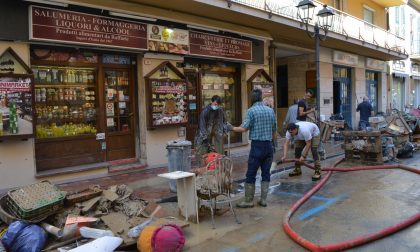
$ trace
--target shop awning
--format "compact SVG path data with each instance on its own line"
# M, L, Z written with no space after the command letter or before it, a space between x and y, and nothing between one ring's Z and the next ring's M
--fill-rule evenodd
M409 76L409 74L405 73L396 72L392 73L393 77L402 78L408 78Z
M244 26L234 24L197 16L175 11L129 2L122 1L104 0L100 1L100 4L94 4L98 1L86 0L73 0L68 1L77 5L123 13L143 16L148 17L161 19L180 23L194 25L238 34L247 37L263 40L272 40L272 36L268 32L261 30Z

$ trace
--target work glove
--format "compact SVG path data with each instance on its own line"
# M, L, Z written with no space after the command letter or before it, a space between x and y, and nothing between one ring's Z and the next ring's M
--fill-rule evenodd
M231 124L227 122L226 124L226 128L228 132L233 131L233 125L231 125Z

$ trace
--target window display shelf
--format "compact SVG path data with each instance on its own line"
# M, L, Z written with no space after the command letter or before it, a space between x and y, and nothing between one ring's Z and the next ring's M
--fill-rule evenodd
M97 129L97 103L96 80L96 68L68 67L51 65L51 66L41 65L43 66L33 66L35 85L34 99L35 103L35 121L37 138L57 138L90 134L96 133Z
M72 83L69 83L65 84L35 84L35 87L38 88L50 88L48 87L55 88L65 88L80 87L93 88L96 86L93 84L82 84Z

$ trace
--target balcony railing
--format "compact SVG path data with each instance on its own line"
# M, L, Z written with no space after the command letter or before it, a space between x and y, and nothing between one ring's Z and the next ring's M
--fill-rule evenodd
M381 28L339 10L332 8L335 14L334 17L333 26L330 30L336 33L362 41L364 43L369 43L395 52L407 54L404 48L404 39ZM300 0L227 0L228 2L232 2L267 12L269 15L276 15L285 17L299 21L297 6ZM316 7L314 13L316 14L322 7L322 3L314 1ZM314 25L316 20L316 16L311 24Z

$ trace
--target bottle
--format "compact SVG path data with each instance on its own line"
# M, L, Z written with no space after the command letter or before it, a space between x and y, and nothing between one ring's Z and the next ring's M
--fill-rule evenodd
M68 83L68 70L64 71L63 69L63 79L64 83Z
M46 78L46 82L49 84L53 83L52 82L52 75L51 70L48 69L47 71Z
M83 70L82 79L83 84L87 84L88 82L88 73L86 70L84 72Z
M86 227L81 227L80 229L80 233L82 237L86 238L90 238L97 239L106 236L115 236L111 230L107 230L97 229Z

